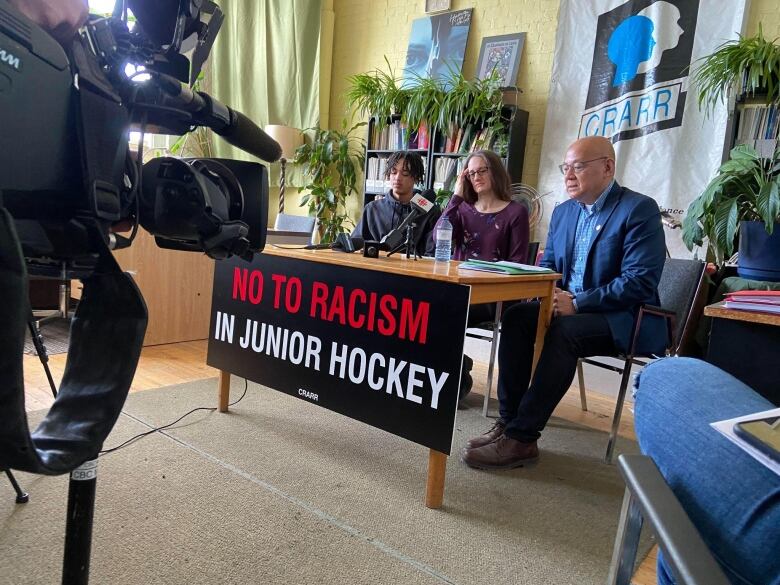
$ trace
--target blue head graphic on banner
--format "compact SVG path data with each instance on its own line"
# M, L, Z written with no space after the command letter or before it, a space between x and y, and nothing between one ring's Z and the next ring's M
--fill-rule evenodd
M600 135L610 138L614 142L681 125L687 94L687 71L690 64L698 9L698 0L630 0L601 15L598 19L593 61L588 95L580 126L580 136Z
M618 86L635 78L640 63L647 61L652 55L655 42L652 35L654 26L651 20L645 16L632 16L620 23L611 36L608 43L608 55L610 59L616 66L616 71L611 86Z

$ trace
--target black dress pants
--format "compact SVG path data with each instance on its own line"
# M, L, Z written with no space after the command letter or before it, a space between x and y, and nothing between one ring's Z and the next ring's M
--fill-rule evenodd
M501 420L506 424L505 435L524 442L531 442L538 439L553 411L568 390L574 377L578 358L599 355L615 355L617 351L607 320L603 314L587 313L553 318L545 338L543 349L532 380L531 371L540 303L536 302L515 304L503 314L499 353L499 364L498 393Z

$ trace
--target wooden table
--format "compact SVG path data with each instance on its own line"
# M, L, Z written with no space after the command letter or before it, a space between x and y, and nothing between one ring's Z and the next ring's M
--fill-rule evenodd
M561 277L556 273L546 273L512 276L473 271L458 270L459 262L439 263L429 259L412 260L401 254L396 254L390 257L366 258L359 254L350 254L329 250L310 250L267 247L262 253L302 260L435 280L471 286L470 304L475 304L524 299L538 298L541 304L536 336L533 366L538 362L544 340L552 315L552 303L555 284ZM429 458L425 505L430 508L440 508L443 500L447 455L431 448ZM220 412L228 412L230 381L230 372L220 371L218 408Z
M704 314L713 318L707 355L707 361L731 374L775 404L780 406L780 388L775 369L780 349L780 315L729 309L721 302L705 307Z

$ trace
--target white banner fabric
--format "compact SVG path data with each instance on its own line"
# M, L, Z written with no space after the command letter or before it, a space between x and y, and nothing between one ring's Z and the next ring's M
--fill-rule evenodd
M578 138L595 135L605 136L613 141L617 157L617 181L622 185L653 197L661 209L680 222L690 202L703 191L722 161L728 114L726 105L720 105L707 115L698 109L695 87L689 91L689 74L697 59L710 53L742 31L746 11L745 0L561 0L555 53L540 165L539 193L544 194L544 216L535 236L544 243L553 206L567 197L558 166L563 160L567 147ZM668 246L673 257L692 257L681 241L679 229L665 228Z

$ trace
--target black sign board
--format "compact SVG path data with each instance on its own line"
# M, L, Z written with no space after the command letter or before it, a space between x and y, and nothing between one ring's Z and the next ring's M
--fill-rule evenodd
M470 288L434 280L261 254L251 262L237 259L216 262L208 350L208 364L361 421L443 453L450 454L458 394Z

